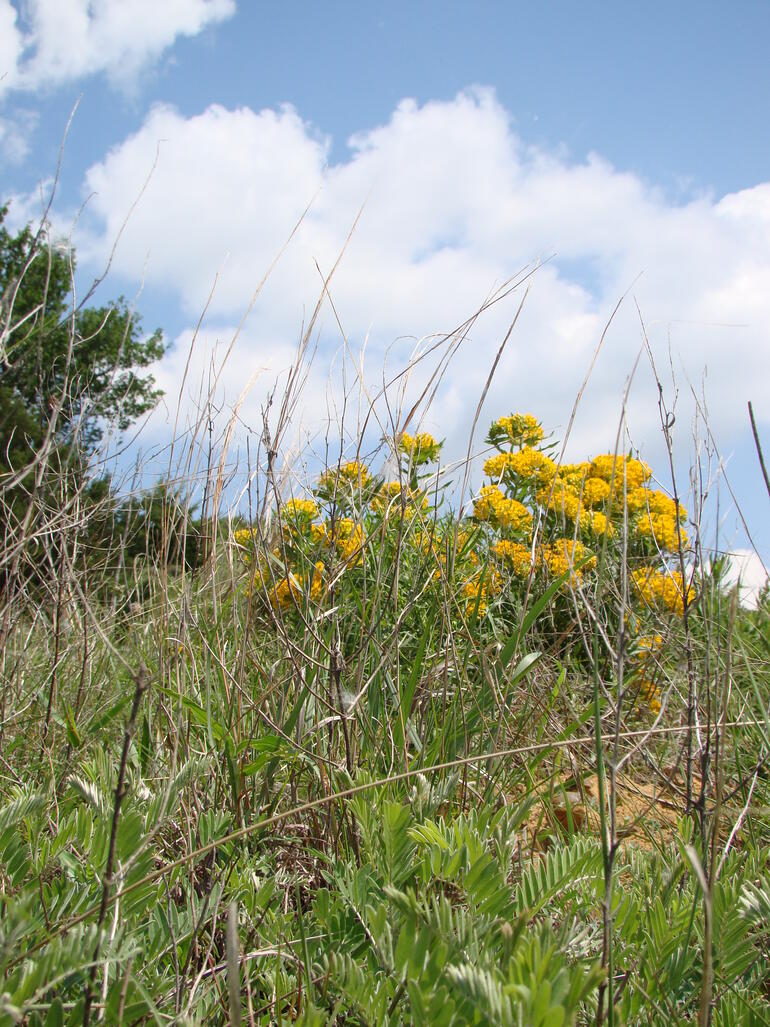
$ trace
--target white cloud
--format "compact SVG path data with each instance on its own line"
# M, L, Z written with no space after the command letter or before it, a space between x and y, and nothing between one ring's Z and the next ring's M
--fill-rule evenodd
M635 302L639 304L659 369L668 382L670 359L681 390L676 431L686 447L692 413L688 381L697 388L706 367L712 428L726 449L745 423L745 401L770 379L770 183L719 199L701 196L678 206L634 175L618 171L596 155L584 162L525 146L492 92L476 89L449 102L401 103L388 123L353 137L347 159L328 166L329 143L290 107L259 112L213 106L188 119L169 106L155 107L140 129L87 171L83 192L95 193L77 245L81 260L103 261L160 148L156 169L120 241L114 267L120 275L166 291L195 321L216 274L220 275L209 315L213 323L234 323L308 202L312 208L268 282L232 356L239 384L265 362L274 367L293 345L318 296L320 280L315 260L325 274L333 266L361 203L365 209L331 288L337 311L354 350L368 337L368 364L375 382L388 346L401 337L389 359L393 367L409 353L415 338L451 330L476 310L495 287L539 257L557 256L533 275L529 297L497 372L482 419L515 409L530 409L561 432L606 321L620 296L635 283L611 328L578 417L574 451L603 449L614 440L623 387L643 340ZM480 318L450 365L431 418L459 453L499 342L522 295L521 289ZM662 458L655 388L647 362L642 360L628 410L632 436L654 462ZM327 306L318 365L342 344L334 317ZM173 356L164 383L172 394L179 380ZM259 388L243 419L259 423Z
M729 589L738 583L740 586L739 598L742 605L752 608L756 607L760 591L766 586L768 578L768 571L762 560L753 550L745 549L734 549L729 555L730 559L729 566L724 578L724 586Z
M10 117L0 119L0 148L2 152L4 161L8 164L17 164L22 162L29 152L32 135L37 124L38 118L36 111L22 109L16 109Z
M17 22L17 12L8 0L0 0L0 94L6 89L13 85L17 70L17 66L23 47L22 39Z
M127 85L144 66L156 59L181 36L194 36L208 25L231 16L235 10L235 0L115 0L31 0L23 6L24 19L21 26L11 0L0 0L0 77L0 94L12 88L31 90L105 72L116 82Z

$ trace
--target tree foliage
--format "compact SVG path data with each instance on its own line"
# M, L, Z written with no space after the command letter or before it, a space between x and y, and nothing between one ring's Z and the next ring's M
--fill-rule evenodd
M70 247L52 242L41 230L35 235L29 225L14 235L5 226L6 206L0 210L0 533L4 542L0 581L51 573L67 552L80 554L104 570L107 564L163 549L169 559L189 558L191 541L179 542L178 517L168 531L161 529L161 511L179 507L162 501L164 485L136 501L124 499L115 494L109 476L97 473L94 459L106 431L123 431L152 408L161 394L148 368L164 354L162 331L144 335L139 318L122 297L99 307L77 302L74 286L75 256ZM33 559L25 576L18 556L29 556L29 540L38 548L37 570ZM48 552L46 559L40 558L40 542Z
M160 329L144 338L140 320L122 297L103 306L76 306L73 293L74 253L68 248L50 244L27 227L12 236L3 224L8 208L0 208L0 307L3 342L1 348L0 387L3 403L3 440L10 438L16 426L33 441L51 429L59 441L76 441L79 448L92 449L102 438L103 426L108 423L122 430L153 407L160 395L151 375L140 372L161 357L165 348Z

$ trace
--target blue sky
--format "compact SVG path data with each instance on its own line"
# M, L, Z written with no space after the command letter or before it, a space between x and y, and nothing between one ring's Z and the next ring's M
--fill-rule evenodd
M623 387L641 345L641 313L655 358L678 405L678 464L684 477L693 457L691 394L703 389L718 450L765 559L770 555L767 509L748 428L746 401L753 398L762 431L770 435L770 136L770 65L766 58L770 8L765 2L614 3L248 3L244 0L35 0L22 4L0 0L0 188L18 222L39 211L39 184L51 179L67 114L83 94L67 141L54 210L56 229L67 232L81 203L94 193L73 234L84 276L98 272L158 153L158 165L120 241L106 290L135 295L148 327L161 324L173 346L157 375L169 394L180 388L190 336L216 274L218 285L201 340L210 348L231 338L254 287L311 199L314 205L246 322L221 381L223 410L230 410L251 373L262 373L239 413L244 424L258 422L264 379L290 361L297 335L319 289L315 261L329 269L362 203L365 210L336 280L334 299L353 350L368 340L372 376L396 339L446 332L474 312L490 291L529 262L549 260L532 278L525 308L492 388L484 416L530 408L559 433L616 300L631 290L606 339L573 434L574 452L606 448L614 437ZM447 436L447 452L459 452L492 358L522 292L480 318L426 417L426 426ZM658 467L663 455L652 377L644 360L628 406L629 439ZM327 310L303 408L306 434L312 437L340 333ZM744 549L749 545L725 494L720 542ZM159 413L147 430L158 441L170 430ZM202 375L211 352L197 355L193 370ZM387 359L408 356L407 343L397 343Z

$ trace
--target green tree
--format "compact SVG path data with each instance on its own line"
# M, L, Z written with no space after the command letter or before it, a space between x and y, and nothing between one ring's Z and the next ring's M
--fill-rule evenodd
M152 408L161 394L147 368L165 352L160 329L145 337L140 320L122 298L101 306L75 305L73 293L75 253L27 227L12 235L4 225L8 207L0 207L0 549L4 549L4 559L0 561L0 583L19 565L18 555L25 539L49 525L48 537L60 554L63 540L77 522L82 526L103 524L113 520L118 504L107 477L95 478L88 468L107 427L122 430ZM97 503L99 516L87 517Z
M24 448L14 434L27 435L34 444L46 436L54 417L54 433L58 442L76 442L81 449L90 450L100 441L105 423L124 431L135 419L152 408L160 395L151 376L140 372L162 356L164 347L160 329L143 338L140 319L131 311L122 297L102 307L73 307L72 286L75 254L65 248L49 244L27 228L12 236L3 224L8 210L0 207L0 393L2 456L7 456L7 441L15 452Z

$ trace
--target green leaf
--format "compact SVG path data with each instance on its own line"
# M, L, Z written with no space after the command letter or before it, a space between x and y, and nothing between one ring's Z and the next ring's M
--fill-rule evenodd
M410 714L415 691L421 676L426 649L432 633L432 624L426 624L418 646L418 650L408 676L399 697L398 707L393 718L392 730L394 746L397 752L401 752L404 745L404 733Z
M57 997L52 1002L50 1006L44 1022L45 1027L63 1027L64 1019L64 1012L62 1000Z
M73 711L69 704L65 704L65 720L67 737L70 744L74 749L79 749L82 744L82 739L78 731Z
M126 693L106 711L88 721L85 730L87 736L92 738L101 734L108 725L129 705L132 700L132 694Z

